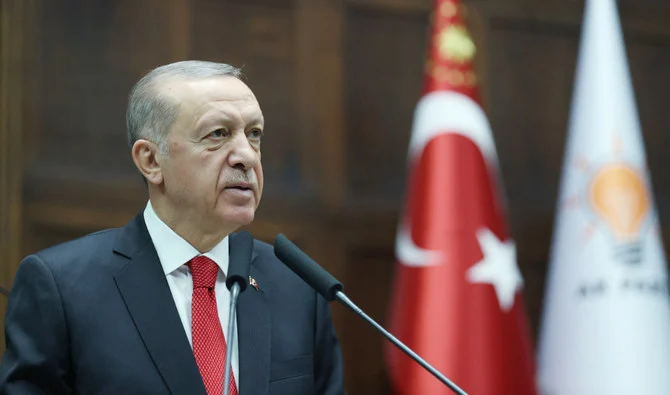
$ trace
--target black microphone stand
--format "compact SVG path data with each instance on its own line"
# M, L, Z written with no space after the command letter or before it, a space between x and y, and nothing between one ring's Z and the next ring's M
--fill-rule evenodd
M249 280L249 275L253 246L253 237L247 230L231 235L231 246L228 272L226 278L226 286L230 291L231 295L228 324L228 335L224 368L224 395L228 395L230 388L231 369L232 359L232 352L235 344L236 312L238 297L247 287Z

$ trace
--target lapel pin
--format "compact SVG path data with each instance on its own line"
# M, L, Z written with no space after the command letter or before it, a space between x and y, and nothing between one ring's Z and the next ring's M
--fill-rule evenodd
M249 284L257 290L255 291L260 291L259 287L257 282L253 277L249 276Z

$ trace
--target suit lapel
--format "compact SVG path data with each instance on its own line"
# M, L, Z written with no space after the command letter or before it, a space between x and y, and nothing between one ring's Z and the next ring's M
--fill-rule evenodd
M240 394L249 395L269 395L269 385L271 362L271 321L269 297L271 279L267 278L259 268L256 261L258 255L254 252L252 256L252 263L249 274L258 282L259 291L250 285L240 296L237 305L239 364L239 384ZM232 238L230 248L234 248L234 242Z
M115 276L117 287L140 334L146 347L163 379L172 394L206 394L198 368L180 319L158 257L147 231L141 214L121 231L115 245L118 260L126 260L125 265Z

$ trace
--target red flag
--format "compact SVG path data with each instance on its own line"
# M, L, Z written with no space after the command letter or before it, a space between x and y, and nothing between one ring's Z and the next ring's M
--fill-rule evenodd
M480 105L472 61L476 51L465 25L462 6L454 0L436 0L423 94L416 108L409 150L408 192L398 231L396 245L397 262L390 315L391 332L469 394L522 395L536 393L533 353L521 292L523 281L516 262L515 246L508 233L498 172L498 159L488 120ZM387 358L392 386L395 394L451 394L450 390L408 357L388 343Z

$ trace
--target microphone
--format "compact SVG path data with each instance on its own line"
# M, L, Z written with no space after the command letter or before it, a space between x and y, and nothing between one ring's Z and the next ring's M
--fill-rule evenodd
M228 322L228 346L226 350L226 359L224 367L224 394L229 394L232 354L235 331L234 330L236 317L236 305L240 293L244 291L249 283L249 275L251 259L253 248L253 237L248 231L243 231L238 233L230 235L229 245L231 246L230 253L228 271L226 275L226 286L231 291L230 308L230 312Z
M274 244L275 255L294 272L328 301L337 300L361 317L381 333L395 345L457 394L462 395L467 395L467 393L429 364L422 358L371 318L350 300L342 291L343 285L329 273L302 251L283 234L278 234L275 239Z

